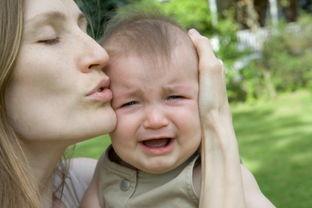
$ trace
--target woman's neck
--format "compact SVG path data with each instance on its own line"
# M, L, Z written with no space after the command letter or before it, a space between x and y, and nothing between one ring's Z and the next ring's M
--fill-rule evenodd
M23 143L22 146L26 157L29 162L30 170L30 175L34 177L32 178L37 185L38 185L42 207L51 207L53 203L53 180L52 182L53 173L65 150L68 145L59 145L60 141L53 143L55 142L36 141L32 142Z

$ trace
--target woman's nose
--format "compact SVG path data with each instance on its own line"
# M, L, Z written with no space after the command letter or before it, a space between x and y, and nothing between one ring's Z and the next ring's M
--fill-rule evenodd
M146 110L146 115L145 119L143 123L144 128L151 129L159 129L165 127L169 124L169 121L162 109L155 107L153 108L149 108L151 109Z
M79 67L80 69L83 73L87 73L93 70L103 70L103 68L107 65L109 58L109 57L105 49L101 46L94 40L90 37L86 35L88 37L85 37L83 50L86 50L81 54L85 54L80 57L79 62Z

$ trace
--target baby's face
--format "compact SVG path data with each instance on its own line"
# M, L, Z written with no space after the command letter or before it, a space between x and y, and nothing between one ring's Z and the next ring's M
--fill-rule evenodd
M198 105L198 86L197 63L196 57L189 51L179 45L174 52L169 64L162 64L162 67L158 67L147 61L143 61L138 55L119 56L109 69L109 75L111 79L111 88L113 92L113 98L112 105L116 112L117 116L117 127L111 134L113 148L122 160L132 166L145 172L152 173L164 173L177 167L189 158L199 147L201 138Z

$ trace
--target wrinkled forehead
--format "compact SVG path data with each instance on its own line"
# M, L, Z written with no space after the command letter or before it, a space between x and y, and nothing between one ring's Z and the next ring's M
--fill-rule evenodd
M115 73L121 75L125 76L129 73L138 77L142 80L146 80L149 82L156 82L169 79L175 78L174 80L186 79L190 81L198 81L198 64L197 57L193 50L195 49L186 45L178 45L172 49L170 57L165 58L160 54L155 54L152 56L139 54L134 52L133 53L121 54L113 56L110 56L110 63L107 71L109 76L115 74ZM133 70L134 70L135 68L135 74Z
M24 14L25 22L27 22L35 18L49 14L61 14L65 16L72 17L76 17L80 15L81 13L78 7L74 1L72 0L25 0L24 5Z
M146 49L141 47L146 43L142 42L130 42L129 41L127 45L127 40L118 41L115 39L114 41L110 41L104 45L105 49L107 50L111 60L112 64L117 61L121 61L130 57L137 57L137 59L141 64L146 66L150 70L154 70L158 71L163 72L173 67L177 67L182 70L186 70L193 71L197 74L198 60L196 51L189 37L181 32L180 34L177 34L170 45L169 49L165 52L161 49L155 50L152 44L147 45Z

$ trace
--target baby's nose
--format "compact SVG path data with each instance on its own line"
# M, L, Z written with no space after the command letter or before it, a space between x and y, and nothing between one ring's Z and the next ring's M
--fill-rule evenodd
M169 121L167 117L166 116L165 112L159 107L151 107L153 108L149 108L146 112L146 117L143 123L144 128L153 129L158 129L167 126L169 123Z

